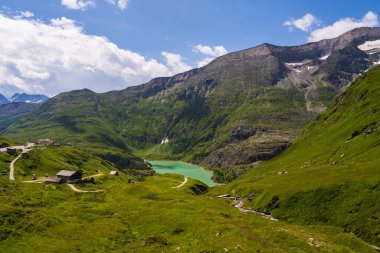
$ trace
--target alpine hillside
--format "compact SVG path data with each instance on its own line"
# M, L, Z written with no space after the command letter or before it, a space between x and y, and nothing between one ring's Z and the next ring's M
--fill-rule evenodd
M83 90L67 92L50 99L31 113L6 129L3 134L20 141L49 137L63 143L69 143L94 150L101 146L113 147L114 155L124 153L150 159L179 159L200 164L215 171L216 179L220 181L228 181L264 161L276 156L288 147L302 127L332 104L333 98L342 90L348 87L353 80L380 61L380 28L359 28L346 33L336 38L299 46L284 47L267 44L219 57L204 67L170 77L156 78L145 84L121 90L98 94L88 90Z
M271 214L277 218L293 223L304 224L325 224L341 227L344 233L352 232L374 245L380 246L380 206L379 202L380 194L380 116L380 103L378 98L380 94L380 67L376 67L361 76L349 88L336 98L333 106L302 130L295 143L287 150L279 156L263 165L245 174L221 190L247 199L245 204L256 210L260 210Z

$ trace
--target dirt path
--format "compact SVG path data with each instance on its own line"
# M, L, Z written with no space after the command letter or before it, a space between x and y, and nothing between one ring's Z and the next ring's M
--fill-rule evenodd
M26 148L28 147L22 146L13 146L8 148L17 149L22 149L22 153L13 160L10 165L10 170L9 179L12 181L16 180L15 179L14 174L14 170L15 170L14 166L16 162L22 155L22 154L27 153L31 150ZM6 152L7 147L2 149L0 149L0 152Z
M379 252L380 252L380 247L373 245L368 244L370 247Z
M171 187L174 188L180 188L184 186L188 181L188 179L189 178L185 177L183 182L179 185L175 187Z
M11 162L10 167L10 171L9 178L11 181L15 180L14 175L14 169L15 171L14 165L17 160L23 155L21 154L18 156Z
M227 194L226 195L221 195L216 197L218 198L229 199L234 199L233 206L243 213L252 213L260 215L264 217L273 221L277 221L279 220L270 215L260 212L249 209L245 209L243 208L244 202L245 200L241 198L231 196Z
M40 184L44 183L44 181L38 180L28 180L26 181L21 181L24 183L31 183L32 185L32 183L36 184Z
M90 191L80 190L77 188L72 184L67 184L73 191L81 193L92 193L103 192L107 189L98 190ZM108 188L110 188L109 186Z

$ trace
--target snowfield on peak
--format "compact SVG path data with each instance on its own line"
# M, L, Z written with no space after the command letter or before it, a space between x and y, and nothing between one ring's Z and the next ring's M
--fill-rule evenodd
M375 49L380 49L380 40L377 40L373 41L367 41L363 44L359 45L358 48L363 51L369 51Z

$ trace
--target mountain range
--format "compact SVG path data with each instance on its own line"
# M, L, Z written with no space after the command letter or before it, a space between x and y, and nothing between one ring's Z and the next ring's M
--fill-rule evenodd
M121 166L127 167L142 161L138 157L152 159L179 159L200 164L215 171L215 179L221 182L229 181L260 163L276 156L287 148L293 141L301 128L331 105L335 96L348 87L355 78L380 62L380 28L357 28L336 38L299 46L284 47L266 44L219 57L206 66L170 77L156 78L145 84L120 90L100 94L87 90L72 91L60 94L52 98L7 128L3 133L12 138L23 141L48 137L63 143L71 143L88 149L95 153L104 153L102 147L112 151L108 156L113 161L119 161Z
M0 94L0 105L7 104L15 102L22 102L27 103L40 104L48 100L50 98L44 95L34 95L23 93L15 93L13 96L8 99L4 95Z
M48 100L49 99L47 96L43 95L32 95L24 93L16 93L9 99L11 103L12 102L19 102L32 103L39 104L44 102Z
M6 128L11 125L19 119L32 111L41 104L49 99L46 95L32 95L24 93L15 93L12 97L8 99L4 95L0 94L0 131L2 131Z
M33 141L38 138L52 138L56 143L69 145L35 148L25 155L1 153L0 165L4 168L8 167L13 159L18 159L16 170L18 181L8 183L8 169L3 170L0 178L2 207L0 214L3 221L0 237L2 251L37 249L74 251L78 249L112 251L124 250L138 252L176 251L219 252L235 251L251 252L379 252L380 234L380 100L380 28L358 28L336 38L294 47L283 47L266 44L220 57L204 67L169 77L156 78L145 84L100 94L87 89L62 93L37 106L18 118L3 131L9 139L1 138L3 144L19 141ZM215 180L229 184L209 188L199 181L173 174L142 178L137 172L150 166L143 159L175 159L197 163L213 170ZM37 174L53 175L63 169L74 169L82 167L86 176L95 174L97 184L77 185L87 193L72 192L67 186L44 186L21 182ZM0 115L12 115L12 107L30 105L25 103L6 104ZM108 172L127 168L130 173L111 176ZM76 231L76 239L68 231ZM21 237L24 243L16 243Z

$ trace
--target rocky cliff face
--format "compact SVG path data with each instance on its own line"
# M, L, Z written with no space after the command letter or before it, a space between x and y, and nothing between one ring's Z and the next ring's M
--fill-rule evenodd
M27 125L29 135L39 136L39 125L50 126L49 132L54 133L54 128L58 127L74 140L79 136L81 141L95 144L100 141L120 149L131 147L137 150L143 150L146 157L160 158L187 159L210 168L218 167L227 171L274 157L290 144L301 127L327 108L333 100L334 96L351 83L353 79L380 61L380 42L377 47L376 41L380 39L380 28L359 28L336 38L294 47L283 47L266 44L219 57L206 66L170 77L156 78L145 84L123 90L99 94L77 91L60 95L49 100L40 111L21 121L6 131L14 137L21 136ZM74 111L70 103L74 96L77 107ZM96 121L96 132L89 131ZM161 140L167 138L169 143L161 144ZM112 139L105 137L106 132L112 135ZM62 119L70 119L57 121L57 115Z

